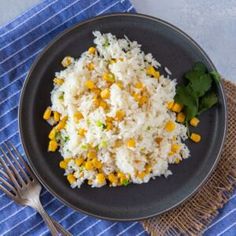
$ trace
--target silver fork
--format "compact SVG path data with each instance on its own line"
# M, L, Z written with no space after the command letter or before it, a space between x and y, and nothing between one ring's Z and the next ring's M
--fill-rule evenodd
M10 143L4 143L6 151L1 147L0 148L3 155L0 159L0 163L2 167L0 170L0 189L8 195L12 199L17 203L22 205L29 206L33 208L40 214L47 225L50 231L53 236L60 235L65 235L67 236L72 235L67 231L58 223L49 217L49 216L44 209L40 201L40 193L42 188L40 184L30 169L28 165L24 160L17 149Z

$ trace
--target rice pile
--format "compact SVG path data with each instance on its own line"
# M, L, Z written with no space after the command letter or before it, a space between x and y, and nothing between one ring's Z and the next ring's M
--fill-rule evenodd
M55 74L54 87L51 93L51 106L46 111L51 114L46 118L50 124L54 126L49 135L49 151L54 151L58 148L64 160L60 162L60 167L64 169L68 180L73 188L80 187L82 183L86 182L93 187L100 187L108 184L112 186L126 185L130 183L146 183L152 178L163 175L166 177L172 173L168 168L169 163L177 164L183 159L189 157L189 150L182 141L187 138L185 125L176 122L176 113L168 109L175 95L176 81L159 74L160 65L150 54L146 54L141 50L141 46L135 41L131 42L127 37L120 39L109 33L104 35L97 31L93 33L95 37L94 42L95 46L90 48L77 59L67 56L62 62L65 69Z

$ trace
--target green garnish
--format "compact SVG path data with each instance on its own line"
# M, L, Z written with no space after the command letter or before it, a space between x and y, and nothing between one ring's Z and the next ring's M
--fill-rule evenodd
M88 145L84 144L82 144L81 147L82 150L87 150L88 149Z
M106 148L107 146L107 141L101 141L100 146L98 147L102 148Z
M64 100L64 93L63 91L59 97L57 97L61 100Z
M187 81L187 85L181 85L177 86L175 98L174 99L176 102L184 105L184 111L186 115L186 120L187 122L197 115L207 110L217 103L218 101L217 97L212 86L214 80L217 84L220 80L220 76L217 71L208 72L206 67L202 62L198 62L194 64L193 68L184 75L184 77Z
M107 38L105 42L103 45L103 47L107 47L110 46L109 40Z
M129 184L129 180L128 179L124 179L126 180L123 180L122 185L127 186Z

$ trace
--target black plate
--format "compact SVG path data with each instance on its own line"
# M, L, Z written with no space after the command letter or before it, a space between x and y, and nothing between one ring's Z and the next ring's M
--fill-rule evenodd
M219 158L226 132L226 105L223 90L221 84L216 88L219 99L219 104L201 116L201 123L195 130L202 135L202 141L198 144L187 142L191 152L191 157L178 165L173 165L169 168L175 173L167 179L161 177L146 184L138 185L132 184L126 187L111 188L107 187L94 189L84 184L81 189L71 189L58 164L61 159L60 153L47 153L49 126L41 117L45 109L50 103L50 92L53 87L54 72L62 69L60 63L64 56L70 55L74 57L78 57L93 44L93 38L92 31L99 30L104 33L110 32L120 37L126 35L132 40L136 40L142 45L142 49L147 53L151 52L163 66L167 66L172 72L174 78L181 78L184 72L190 69L195 61L201 61L206 64L209 70L215 70L214 66L204 51L187 35L175 27L159 19L139 14L114 14L94 18L78 25L66 31L58 37L46 48L33 65L24 86L21 96L19 115L21 139L31 167L41 182L50 192L72 208L97 217L115 220L137 220L153 216L164 212L176 206L185 200L199 188L213 170Z

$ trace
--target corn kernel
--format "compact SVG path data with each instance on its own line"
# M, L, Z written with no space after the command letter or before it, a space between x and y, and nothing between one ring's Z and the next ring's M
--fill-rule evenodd
M171 149L172 152L176 153L180 150L181 146L177 144L172 144Z
M142 96L141 97L139 101L139 105L141 106L147 103L148 99L148 97L144 95Z
M94 70L95 67L93 63L90 63L86 65L87 69L90 71Z
M50 107L46 107L48 108L46 109L43 115L43 119L46 120L48 120L50 118L51 114L51 112L52 112Z
M55 139L57 131L55 127L53 128L52 129L49 134L48 136L50 140L51 140Z
M95 54L96 50L96 48L94 47L90 47L88 50L89 53L91 54Z
M92 80L88 80L85 82L85 86L89 89L94 89L95 87L95 85L93 81Z
M110 97L110 92L108 88L107 88L103 90L102 90L100 94L101 96L101 98L106 99Z
M63 129L65 127L66 123L68 117L66 116L57 124L56 129L59 130Z
M159 71L155 71L154 75L153 73L154 78L159 79L160 77L160 72Z
M88 150L87 157L90 159L92 159L97 157L97 155L95 150L90 150L89 152Z
M54 78L53 80L54 84L58 85L62 85L64 83L64 79L58 78Z
M119 121L123 120L125 116L125 112L122 110L118 110L116 113L115 119L118 121Z
M134 138L132 138L127 141L127 146L130 148L132 148L136 146L136 142Z
M107 122L106 125L106 130L112 130L113 128L113 124L111 122Z
M200 120L198 118L194 117L190 120L190 124L195 127L199 124Z
M179 112L181 113L178 113L176 118L177 122L182 123L185 121L185 117L186 117L184 113L183 112Z
M69 56L66 56L62 61L61 63L63 67L68 67L70 64L71 66L71 64L73 60L73 58Z
M114 147L117 148L121 146L122 146L123 143L122 140L116 140L114 144Z
M110 173L108 176L108 180L113 184L117 184L118 179L117 178L113 173Z
M112 64L116 63L116 59L111 59L110 62L110 64Z
M172 106L172 111L179 113L183 108L183 105L178 103L174 103L173 108Z
M87 131L86 129L80 128L78 131L79 136L84 137Z
M99 106L103 108L105 110L109 108L108 104L104 101L101 100L99 104Z
M76 179L73 174L68 174L67 177L68 182L71 184L73 184L76 180Z
M117 81L116 84L120 89L124 89L122 88L124 87L122 81Z
M109 116L106 116L106 122L113 122L114 118Z
M93 103L95 107L98 107L100 104L100 99L96 98L94 98Z
M88 180L88 184L91 185L93 184L93 180Z
M151 165L147 165L145 168L146 174L149 174L150 173L152 169Z
M138 82L135 84L135 88L140 89L144 88L143 87L143 83L142 82Z
M110 73L104 73L103 75L103 79L108 82L112 82L111 83L115 82L115 78L114 74Z
M93 165L91 161L87 161L85 164L86 171L87 170L92 170L93 169Z
M75 122L80 122L78 121L84 118L82 113L78 111L74 113L73 117Z
M175 153L171 151L167 154L170 156L173 156Z
M92 162L93 162L94 167L98 169L102 168L102 163L96 158L94 158Z
M92 88L92 92L97 96L100 95L101 91L99 88L95 88L93 90Z
M147 67L146 71L147 75L154 76L156 70L155 70L153 66L148 66L150 67Z
M172 132L175 128L176 125L175 124L173 121L168 121L165 126L165 130L168 132Z
M55 152L58 147L58 143L54 140L51 140L50 142L49 140L48 151L53 152Z
M106 176L102 173L98 173L100 174L97 174L96 179L99 184L104 184L106 182L105 177Z
M75 160L75 164L78 166L81 166L84 161L83 157L80 157Z
M171 110L174 104L174 101L171 101L167 103L167 107L170 111Z
M118 181L122 184L124 180L126 180L127 179L124 173L122 172L118 172L118 174L117 175L120 181Z
M180 158L176 158L175 160L175 164L179 164L181 162Z
M137 93L133 93L132 95L137 103L138 102L139 102L141 98L141 95Z
M57 122L60 120L60 113L59 113L56 111L53 112L54 121Z
M143 179L145 177L146 173L145 171L141 172L138 172L137 175L138 178Z
M67 161L66 163L63 159L63 161L60 161L59 166L61 169L66 169L67 165Z
M201 136L200 135L196 133L192 133L190 137L191 140L197 143L201 141Z

